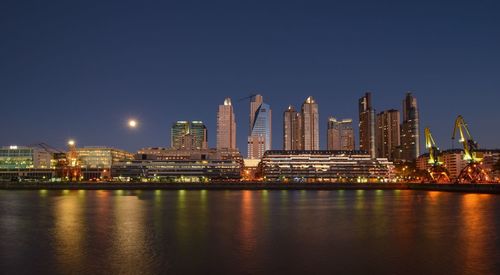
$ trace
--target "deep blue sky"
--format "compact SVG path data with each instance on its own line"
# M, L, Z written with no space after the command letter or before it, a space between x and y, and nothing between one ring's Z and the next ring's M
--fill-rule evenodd
M449 147L454 119L459 113L465 116L475 137L483 147L500 147L500 0L440 1L234 1L34 1L0 1L0 145L44 142L62 148L69 137L75 138L80 145L109 145L134 151L144 146L169 146L169 128L174 120L204 120L209 128L209 145L215 146L216 118L217 106L229 95L235 102L237 120L238 147L246 154L246 137L248 133L248 101L235 101L256 91L260 92L273 110L273 148L281 148L282 113L288 104L300 105L309 94L316 98L320 108L322 147L325 147L326 120L329 115L354 118L357 124L357 100L367 89L373 92L375 109L400 108L405 91L412 90L419 101L422 126L430 126L442 148ZM124 127L127 117L137 117L141 123L139 130L131 131Z

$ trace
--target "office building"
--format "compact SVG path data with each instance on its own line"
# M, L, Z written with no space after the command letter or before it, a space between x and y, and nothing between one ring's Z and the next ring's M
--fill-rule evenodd
M250 122L248 142L248 158L252 159L256 159L261 158L265 151L272 149L272 112L269 105L263 102L263 97L260 95L256 95L252 97L250 105Z
M291 104L284 113L283 118L283 150L302 150L302 117L301 113L296 111L294 107Z
M309 96L305 101L302 106L302 146L303 150L320 150L319 135L319 118L318 105L312 96Z
M51 168L52 154L46 150L42 148L37 147L33 147L19 146L13 145L0 148L0 169L47 169Z
M420 140L419 117L419 113L417 103L417 99L413 97L411 93L407 93L405 98L403 101L403 121L401 127L401 159L407 161L412 161L416 159L420 154Z
M236 125L233 107L230 98L226 98L223 104L219 106L217 116L217 140L216 149L236 149Z
M394 160L399 154L398 150L400 149L400 114L398 110L390 109L392 110L383 111L377 115L377 124L376 141L377 157L382 158L387 158L390 160Z
M208 147L207 142L207 130L205 126L202 121L194 121L190 122L186 121L178 121L174 123L171 129L171 147L177 149L204 149Z
M348 119L338 120L333 117L328 118L327 133L327 150L334 150L351 151L355 149L354 130L352 124L352 119Z
M363 96L363 97L359 99L359 149L368 153L373 159L376 155L375 134L375 111L372 105L372 97L370 91Z

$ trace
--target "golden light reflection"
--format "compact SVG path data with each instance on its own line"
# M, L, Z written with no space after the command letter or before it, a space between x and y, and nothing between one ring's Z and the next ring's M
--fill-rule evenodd
M240 233L241 237L239 238L241 242L242 249L246 255L251 255L255 251L256 247L255 222L255 215L253 197L253 191L246 190L242 191L241 210L241 218Z
M467 194L462 197L462 211L460 216L462 219L462 223L461 234L464 241L464 245L465 249L463 262L468 270L470 272L478 274L487 274L493 269L494 263L497 259L490 257L490 252L487 248L492 239L496 237L489 235L490 231L490 227L494 226L493 218L487 206L492 205L488 201L492 199L492 195Z
M86 208L82 207L84 203L78 197L69 195L60 197L56 200L55 211L55 236L57 244L55 253L58 261L64 274L69 274L82 268L83 262L83 251L85 251L83 244L85 233L84 223L85 223L83 210Z

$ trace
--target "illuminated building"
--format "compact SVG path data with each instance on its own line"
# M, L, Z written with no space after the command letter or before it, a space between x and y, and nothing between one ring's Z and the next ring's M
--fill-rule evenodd
M243 166L243 160L240 153L236 150L224 149L219 150L215 149L185 150L180 148L180 150L169 148L154 147L141 149L132 161L124 161L113 164L112 171L113 178L124 179L155 181L188 182L202 182L220 180L236 180L240 179Z
M315 101L311 95L305 101L302 106L302 150L320 150L319 135L319 118L318 105Z
M417 103L417 99L413 97L411 93L407 93L405 98L403 101L403 121L401 127L401 159L407 161L412 161L416 159L420 154L419 115Z
M248 139L248 158L252 159L256 159L261 158L265 151L272 149L272 121L272 112L269 105L263 102L263 99L261 95L254 95L250 103L250 133Z
M312 182L379 182L390 181L393 177L393 164L384 158L374 159L363 151L327 151L323 150L313 151L276 151L272 150L265 153L261 163L262 171L264 179L268 181L289 181Z
M336 150L351 151L355 149L354 130L352 124L352 119L348 119L338 120L333 117L328 118L327 133L327 150Z
M383 111L377 115L377 124L376 141L377 157L386 158L393 160L395 159L395 156L399 156L398 152L400 144L400 115L399 111L393 109L391 110Z
M171 147L177 149L202 149L207 148L207 130L205 126L202 121L194 121L190 122L186 121L178 121L174 123L171 129Z
M302 150L302 117L301 113L296 111L294 107L291 104L284 113L283 116L283 150Z
M76 149L81 164L81 168L110 168L114 162L122 161L127 160L132 160L135 156L131 153L122 150L108 147L92 146L85 147Z
M230 149L216 149L212 148L208 149L191 150L183 149L177 149L158 147L141 148L135 156L135 159L150 160L217 160L225 160L229 159L232 160L236 160L242 163L243 159L239 151Z
M217 142L216 149L236 149L236 125L234 113L230 98L226 98L223 105L219 105L217 116Z
M0 169L47 169L51 167L52 154L43 148L33 147L18 146L12 145L14 146L9 146L0 148Z
M31 147L13 145L0 148L0 180L9 180L7 181L15 180L15 181L23 179L36 179L40 180L45 179L49 179L55 176L55 171L52 160L52 153L43 148L35 146Z

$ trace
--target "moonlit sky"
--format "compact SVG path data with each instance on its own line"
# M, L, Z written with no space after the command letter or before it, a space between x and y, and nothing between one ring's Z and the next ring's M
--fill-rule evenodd
M411 90L419 101L422 128L429 126L441 148L451 147L451 136L455 117L462 113L481 147L500 148L500 0L439 1L131 1L0 1L0 89L1 97L0 120L0 145L25 145L43 142L62 149L69 138L74 138L79 146L106 145L133 151L146 146L170 146L170 125L177 120L203 120L209 129L209 146L215 146L216 110L226 96L231 97L236 108L238 147L246 155L246 137L248 133L249 101L239 99L258 92L273 109L273 148L280 149L282 145L282 113L290 103L298 107L311 94L319 104L322 148L326 148L326 119L331 115L340 118L352 118L357 125L357 100L368 90L372 91L377 111L392 108L400 109L406 91ZM126 124L131 117L137 119L139 128L131 130Z

